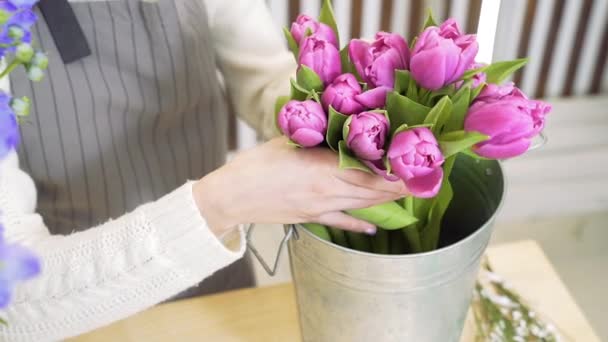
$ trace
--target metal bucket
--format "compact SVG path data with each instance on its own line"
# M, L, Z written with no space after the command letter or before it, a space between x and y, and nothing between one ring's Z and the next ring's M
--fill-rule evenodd
M304 342L356 342L383 341L443 342L458 341L462 332L481 258L491 236L494 217L503 200L504 186L504 177L499 163L495 161L480 161L464 156L457 159L450 179L454 190L454 198L444 218L441 235L440 249L427 253L407 255L380 255L361 252L341 247L320 239L301 226L286 226L286 236L284 240L288 242L292 274L296 290L302 337Z

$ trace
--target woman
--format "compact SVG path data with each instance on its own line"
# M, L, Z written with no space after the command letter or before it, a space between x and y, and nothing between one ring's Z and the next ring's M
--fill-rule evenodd
M33 101L32 117L22 127L23 139L18 160L16 152L0 163L0 208L7 238L30 246L41 257L43 274L20 286L4 316L10 325L0 327L1 340L45 341L74 336L135 313L184 291L237 260L234 267L212 277L193 293L197 294L248 284L247 265L237 261L244 253L243 231L235 227L245 223L292 223L313 221L355 231L373 234L375 227L341 213L345 209L365 207L404 196L403 185L357 171L338 171L335 156L327 150L295 150L280 137L236 157L232 162L222 167L226 153L227 106L215 69L219 66L236 112L267 137L273 135L273 100L288 89L288 80L296 68L276 30L262 0L238 1L208 0L135 0L81 1L70 2L92 54L66 64L60 59L59 42L49 19L36 25L36 39L52 60L45 81L31 86L24 75L14 74L11 80L13 93L28 95Z

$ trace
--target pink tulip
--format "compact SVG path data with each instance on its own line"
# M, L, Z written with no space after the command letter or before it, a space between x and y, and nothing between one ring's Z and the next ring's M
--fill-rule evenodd
M485 87L469 109L464 125L465 131L476 131L489 136L491 138L474 146L474 151L480 156L493 159L502 159L514 157L522 154L527 151L531 143L532 138L538 134L544 127L546 115L551 111L551 106L545 102L528 99L526 95L511 83L504 85L489 84Z
M384 32L377 32L375 39L371 44L361 39L353 39L349 44L349 56L357 71L363 80L372 88L383 86L393 89L394 85L394 80L395 70L402 70L407 69L408 65L409 51L405 39L397 34Z
M317 74L326 85L332 82L341 72L341 61L338 49L333 45L327 41L315 35L313 35L303 39L300 49L298 63L307 66L317 73Z
M473 65L475 57L478 51L478 45L475 35L465 35L461 33L454 19L448 19L439 27L431 26L424 30L417 40L411 55L410 66L410 71L412 76L417 83L423 87L432 90L437 90L456 81L463 75L464 71L468 69Z
M336 35L332 28L327 25L323 23L318 22L309 16L302 14L297 17L296 21L292 23L290 31L295 41L299 44L305 36L307 30L310 29L310 32L316 36L325 40L332 44L338 48L338 45Z
M356 96L361 94L362 90L360 85L353 74L343 74L337 77L324 91L321 98L324 108L327 110L330 105L339 112L347 115L359 113L365 109L363 105L356 100Z
M428 128L423 127L410 129L396 134L391 143L387 154L392 171L396 175L404 181L408 189L415 197L424 198L430 198L436 196L441 187L443 175L442 165L444 162L444 157L433 134Z
M289 137L294 142L304 147L313 147L324 141L327 128L327 117L320 104L312 100L301 101L291 100L285 104L278 114L278 124L283 134Z
M352 115L347 122L348 128L348 135L345 137L347 145L358 158L365 160L373 161L381 159L385 153L384 146L389 128L388 120L385 115L375 112L364 112L358 114Z
M346 73L339 76L325 89L321 98L323 106L327 111L330 105L339 112L347 115L360 113L366 109L382 108L385 104L387 94L391 89L387 87L380 87L372 89L362 93L361 87L354 75Z

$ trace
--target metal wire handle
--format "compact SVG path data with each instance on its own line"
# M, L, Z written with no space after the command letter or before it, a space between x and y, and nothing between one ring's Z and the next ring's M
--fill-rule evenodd
M248 228L247 227L246 241L248 248L264 269L270 276L275 276L278 266L279 261L283 251L288 242L292 237L297 240L299 237L294 225L285 225L285 235L282 240L279 246L275 259L273 267L271 268L258 251L255 247L251 239L254 230L255 224L250 224Z

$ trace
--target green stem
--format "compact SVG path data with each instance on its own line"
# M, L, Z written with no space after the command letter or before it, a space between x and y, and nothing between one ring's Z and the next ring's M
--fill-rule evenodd
M349 247L347 239L344 231L343 230L331 227L328 227L328 230L331 237L331 240L336 244L347 248Z
M372 252L370 237L364 234L351 232L346 232L347 237L351 248L359 251L368 252Z
M320 238L327 241L331 241L331 237L326 227L323 225L318 224L314 223L304 223L302 225L315 235Z
M21 62L20 62L15 59L13 59L13 61L9 64L5 70L0 73L0 79L4 78L6 76L12 72L17 66L21 64Z
M408 243L411 251L413 253L419 253L423 251L419 232L416 226L415 225L411 225L402 229L403 235Z
M371 238L373 252L377 254L389 254L389 231L382 229L378 229L375 236Z

